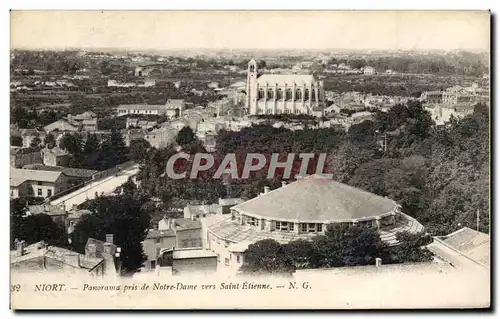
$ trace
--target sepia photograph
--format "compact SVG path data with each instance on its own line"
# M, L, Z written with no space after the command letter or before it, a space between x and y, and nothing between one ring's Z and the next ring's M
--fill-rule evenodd
M68 309L280 309L377 310L398 309L486 309L491 307L490 193L491 11L213 11L11 10L10 15L10 309Z

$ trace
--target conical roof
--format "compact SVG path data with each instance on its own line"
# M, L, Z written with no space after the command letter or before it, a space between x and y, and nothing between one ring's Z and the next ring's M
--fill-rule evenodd
M324 223L322 222L347 221L368 218L389 214L399 206L393 200L323 177L316 175L312 175L267 193L235 206L232 209L249 216L274 220Z

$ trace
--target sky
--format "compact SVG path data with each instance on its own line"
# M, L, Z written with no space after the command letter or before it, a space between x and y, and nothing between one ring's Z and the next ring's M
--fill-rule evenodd
M61 11L11 11L11 48L42 49L89 48L109 48L139 50L171 50L200 48L207 49L306 49L399 50L469 50L490 51L490 14L486 11L283 11Z

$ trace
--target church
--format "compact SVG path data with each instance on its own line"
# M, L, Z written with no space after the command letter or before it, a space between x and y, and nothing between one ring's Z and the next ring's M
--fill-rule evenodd
M276 114L305 114L319 117L323 116L324 104L324 95L323 82L315 79L313 75L295 74L259 74L258 67L256 61L252 59L248 64L248 70L246 88L246 99L245 104L248 114L253 115Z

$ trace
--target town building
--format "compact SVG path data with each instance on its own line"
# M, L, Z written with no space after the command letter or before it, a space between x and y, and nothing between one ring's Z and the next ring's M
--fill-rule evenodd
M423 226L414 219L401 212L401 207L394 201L335 181L319 175L312 175L271 191L266 187L263 194L231 208L231 214L213 215L201 219L203 240L203 248L211 251L218 255L219 268L236 271L244 263L244 254L249 244L264 239L273 239L281 243L286 243L293 240L301 239L308 240L319 234L324 234L327 226L333 223L340 224L358 225L364 227L372 227L377 229L383 241L390 245L397 245L396 233L401 231L420 232L424 230Z
M127 118L126 123L126 128L128 129L132 128L136 128L147 129L145 130L151 129L157 126L159 122L155 121L152 121L142 120L139 118Z
M366 75L375 75L376 73L376 72L375 68L374 68L370 66L367 66L363 68L363 74Z
M82 121L82 130L88 132L94 132L98 130L98 120L96 119L87 119Z
M50 197L66 189L68 185L67 177L61 172L34 170L11 168L10 175L10 198L16 198L24 196Z
M43 128L45 132L49 133L56 130L60 131L69 132L77 132L81 129L78 126L73 124L69 121L65 119L61 119L57 121L45 126Z
M20 134L22 138L23 142L23 148L29 148L34 140L39 139L39 142L43 143L45 139L46 135L46 132L35 130L37 129L22 129ZM34 145L37 146L39 145Z
M423 92L420 98L421 101L427 103L435 104L439 104L443 103L443 92L441 91L426 91L428 92Z
M183 275L191 273L203 273L206 275L213 274L217 269L217 255L207 250L196 248L186 248L182 249L174 249L166 254L165 258L169 258L168 254L171 253L172 267L172 275Z
M172 219L164 217L163 219L158 222L158 229L150 229L145 239L142 243L143 249L146 256L145 269L148 270L153 270L158 264L159 259L165 251L170 251L174 248L184 249L187 248L196 248L200 249L202 247L201 230L201 225L200 221L187 218L181 219Z
M66 167L62 166L48 166L41 164L29 164L31 165L26 165L22 167L23 169L34 170L47 171L62 172L67 178L67 182L71 185L75 185L91 180L95 175L99 173L99 171L95 170L82 169Z
M423 108L431 114L431 117L437 125L443 125L449 122L452 117L457 118L462 118L468 115L473 113L473 106L469 103L462 103L458 104L449 105L441 104L427 105Z
M53 272L62 272L69 275L86 275L97 278L101 278L107 275L117 274L115 270L113 273L114 264L110 265L106 258L91 253L82 254L63 248L55 246L50 246L42 241L31 245L26 245L25 241L21 241L15 240L16 249L10 252L10 266L12 271L17 272L40 272L41 270Z
M62 149L58 147L56 147L50 148L46 147L40 152L42 152L43 160L43 164L47 166L67 166L69 162L70 157L69 153Z
M43 214L50 216L53 221L58 224L64 226L66 225L66 219L68 214L63 206L52 205L48 204L44 204L40 205L32 205L28 206L28 209L26 213L27 216L33 216Z
M30 148L10 147L10 166L16 168L21 168L26 165L35 164L42 164L42 157L41 153L38 148Z
M155 105L139 104L119 105L117 108L117 116L136 115L166 115L172 118L181 116L185 108L184 100L176 99L170 99L163 105Z
M246 91L246 99L245 106L248 113L252 115L267 114L307 114L319 117L323 115L324 101L324 97L323 82L315 79L313 75L295 74L260 74L255 60L251 60L248 64Z
M478 263L486 267L490 267L490 235L466 227L464 227L456 231L445 236L440 237L443 243Z

